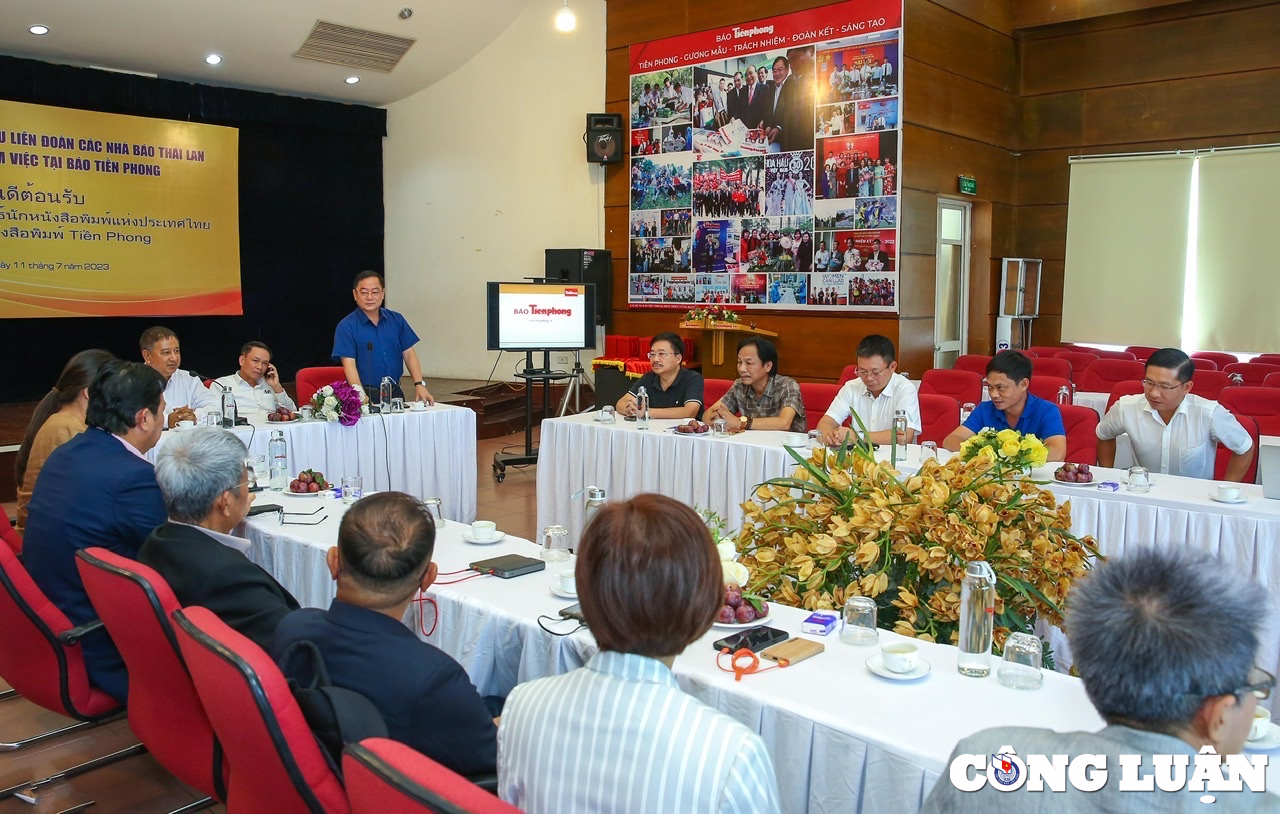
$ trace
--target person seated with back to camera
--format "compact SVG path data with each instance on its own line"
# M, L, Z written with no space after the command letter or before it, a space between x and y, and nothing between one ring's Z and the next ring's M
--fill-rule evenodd
M774 344L764 337L750 336L738 342L737 369L739 376L726 395L706 410L706 421L724 417L730 429L782 430L803 433L807 431L806 414L798 383L794 379L777 374L778 355Z
M738 722L682 692L670 667L676 657L708 631L724 602L723 570L707 527L690 507L664 496L643 493L628 501L611 503L600 509L586 528L578 552L575 577L583 615L600 649L585 665L571 672L518 685L508 698L499 730L499 797L532 814L573 811L646 812L777 812L780 806L773 767L762 739Z
M700 373L683 367L684 343L680 336L672 332L663 332L652 337L648 356L652 370L633 383L630 389L617 401L616 410L626 416L635 415L638 409L638 389L644 387L649 398L650 416L654 418L695 418L702 410L704 380Z
M893 422L898 410L905 412L908 421L906 443L912 443L922 427L917 389L909 380L896 373L895 347L890 339L880 335L871 335L861 340L856 351L857 375L842 386L826 413L819 421L817 428L823 435L823 442L831 447L843 444L853 433L853 428L842 425L855 412L864 425L870 442L885 444L892 442Z
M259 341L248 341L241 347L238 361L239 367L238 372L217 378L216 383L229 389L235 400L238 414L270 413L281 407L296 412L296 405L280 383L278 372L271 360L273 355L267 345Z
M1033 435L1044 443L1048 451L1047 462L1064 461L1066 452L1065 428L1061 413L1057 405L1029 393L1032 365L1030 359L1018 351L1008 350L996 354L986 367L985 385L991 400L981 402L969 417L943 440L943 448L957 452L964 441L987 428L999 430L1010 428L1025 435Z
M168 441L158 452L155 474L170 517L150 534L138 553L137 560L158 572L168 583L180 605L206 607L232 628L266 649L279 620L299 606L295 598L268 573L248 559L249 540L231 534L246 516L255 496L249 492L245 445L229 430L201 426Z

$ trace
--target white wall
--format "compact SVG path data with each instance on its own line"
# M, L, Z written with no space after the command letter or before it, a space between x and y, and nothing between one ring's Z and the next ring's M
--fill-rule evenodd
M498 353L485 351L485 280L514 280L543 274L545 248L603 246L603 168L586 163L582 139L586 114L604 111L605 51L605 0L568 0L579 21L576 31L561 35L552 24L561 0L530 0L529 6L502 35L453 74L413 96L390 105L384 153L388 306L404 313L423 341L417 347L428 377L486 379ZM494 377L509 380L517 358L506 353Z

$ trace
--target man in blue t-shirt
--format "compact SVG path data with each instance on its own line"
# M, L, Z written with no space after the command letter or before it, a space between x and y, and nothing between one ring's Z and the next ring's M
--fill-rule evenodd
M401 397L400 379L403 369L407 367L414 383L416 400L430 405L435 403L428 390L414 346L420 339L401 314L382 307L385 294L385 283L380 272L368 270L357 273L353 286L353 295L357 308L337 324L332 355L340 359L347 382L357 388L361 388L376 400L383 377L390 377L393 382L393 396Z
M1034 435L1046 444L1049 462L1063 461L1066 453L1066 439L1063 419L1057 405L1032 395L1028 391L1032 370L1031 360L1017 351L1004 351L993 357L986 369L985 384L991 400L982 402L965 421L944 439L943 447L956 452L965 440L986 428L1002 429L1011 428L1021 433Z

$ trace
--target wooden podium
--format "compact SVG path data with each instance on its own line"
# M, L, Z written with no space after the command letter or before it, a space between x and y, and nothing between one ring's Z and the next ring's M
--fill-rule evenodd
M679 325L680 330L694 330L705 331L711 335L711 354L703 354L702 363L702 373L705 378L737 379L736 355L725 361L725 334L754 335L766 337L777 337L778 333L736 322L714 321L699 321L682 321Z

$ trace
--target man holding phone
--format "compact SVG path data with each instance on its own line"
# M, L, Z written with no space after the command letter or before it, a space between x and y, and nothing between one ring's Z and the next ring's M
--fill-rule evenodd
M270 413L281 407L296 411L296 405L280 383L278 372L271 362L271 351L264 343L257 341L248 341L241 347L239 359L239 369L236 373L218 378L217 383L230 389L235 398L238 414L245 415L256 413Z

